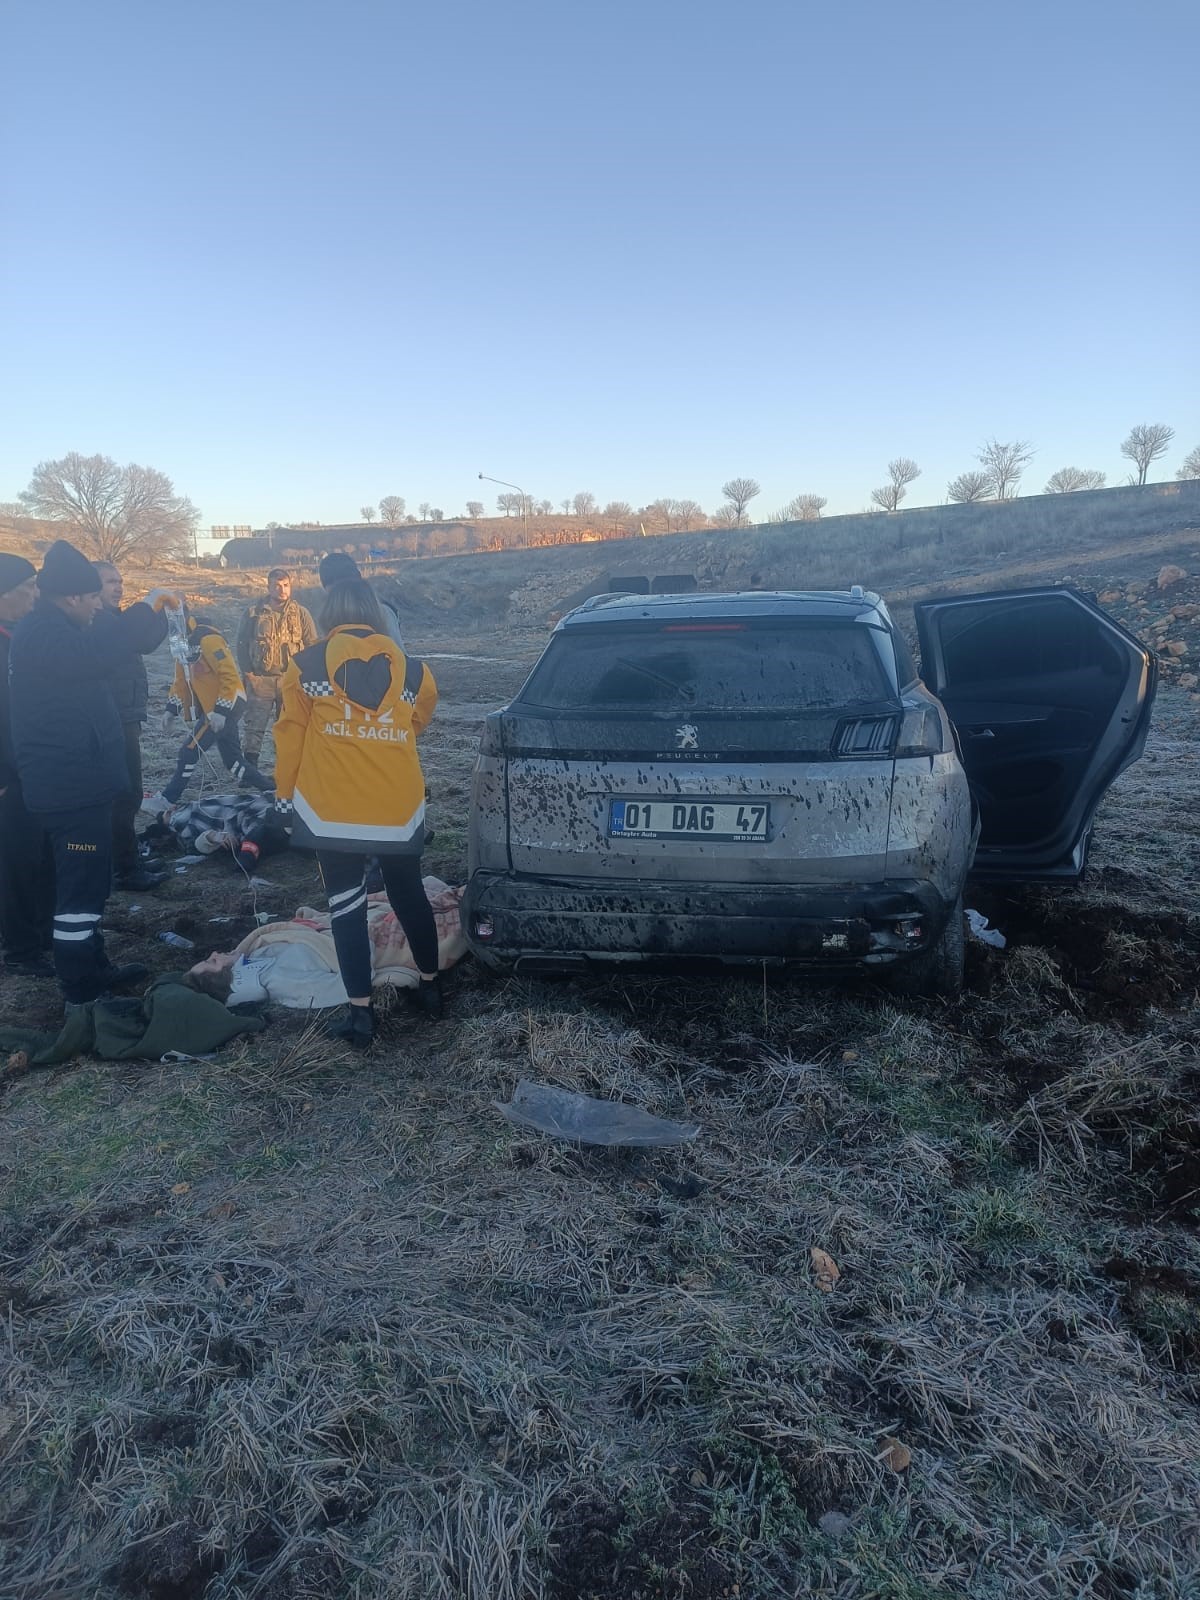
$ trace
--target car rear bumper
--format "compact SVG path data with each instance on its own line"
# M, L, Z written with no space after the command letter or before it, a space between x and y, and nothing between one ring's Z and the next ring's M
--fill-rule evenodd
M932 883L912 879L889 880L865 886L721 886L615 881L592 882L476 872L469 882L463 903L463 928L472 950L488 965L522 972L586 970L590 966L629 963L670 966L685 964L795 964L828 969L884 966L928 947L942 930L951 907Z

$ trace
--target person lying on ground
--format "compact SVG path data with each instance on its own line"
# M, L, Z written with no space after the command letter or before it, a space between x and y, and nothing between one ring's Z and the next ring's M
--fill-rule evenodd
M277 815L273 798L260 794L246 795L226 792L170 807L146 830L146 837L172 841L200 855L215 855L229 851L240 866L252 873L262 858L286 850L289 843L287 834Z
M277 804L296 844L315 850L328 897L338 964L350 1002L344 1015L330 1025L331 1033L365 1049L373 1037L370 946L367 928L365 871L368 854L378 855L387 896L411 944L422 981L409 993L415 1006L433 1019L442 1013L435 918L422 884L420 860L424 842L425 783L417 751L417 735L428 725L437 701L437 687L427 665L404 654L387 635L377 597L364 581L335 583L325 598L320 618L327 637L294 658L283 680L283 711L275 726Z
M301 906L293 919L254 929L232 952L214 952L190 968L187 976L205 992L231 1006L267 1001L293 1009L324 1009L347 1005L348 996L338 963L338 953L329 913ZM369 896L366 911L372 986L415 989L420 979L409 942L385 894ZM467 950L460 919L461 888L452 887L429 875L422 884L435 918L439 971L454 965Z
M219 631L205 619L187 615L188 662L177 661L172 688L162 720L163 731L169 731L181 716L193 729L179 750L175 773L162 791L144 800L143 809L157 815L181 799L204 753L215 746L236 781L265 792L273 783L244 758L240 741L240 723L245 707L245 689L232 653Z

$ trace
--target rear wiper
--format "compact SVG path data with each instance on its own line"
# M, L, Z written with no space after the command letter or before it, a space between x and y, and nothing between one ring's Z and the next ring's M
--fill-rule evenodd
M617 664L647 677L677 694L682 701L690 702L695 700L695 688L687 688L642 664L622 658L617 658Z

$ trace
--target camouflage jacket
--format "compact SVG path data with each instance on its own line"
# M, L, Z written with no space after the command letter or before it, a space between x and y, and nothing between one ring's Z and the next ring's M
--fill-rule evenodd
M237 638L236 653L238 664L243 674L278 675L284 672L292 659L300 650L316 642L318 635L313 618L306 608L291 598L278 608L266 598L249 607L243 618Z

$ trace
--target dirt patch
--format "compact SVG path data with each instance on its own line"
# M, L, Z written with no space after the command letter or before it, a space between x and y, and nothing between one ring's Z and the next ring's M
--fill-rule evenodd
M1101 899L1080 892L1035 890L976 891L971 899L1005 934L1011 948L1042 950L1054 964L1066 989L1078 997L1085 1014L1137 1030L1149 1008L1179 1011L1194 1003L1200 984L1200 920L1182 910L1139 911L1115 899ZM999 970L994 962L985 968L994 975Z

